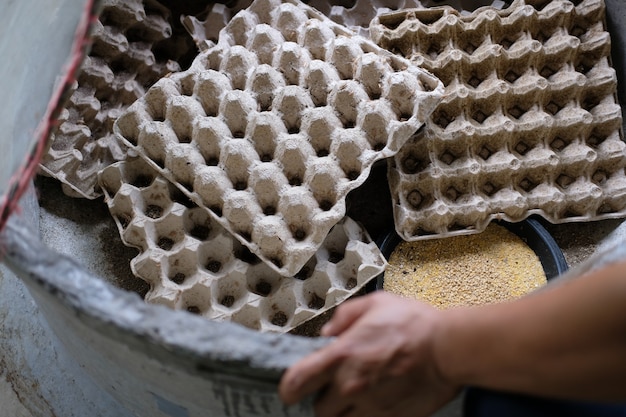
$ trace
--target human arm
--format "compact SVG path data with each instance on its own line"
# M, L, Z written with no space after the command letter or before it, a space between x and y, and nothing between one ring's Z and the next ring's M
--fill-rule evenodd
M287 371L278 390L286 403L293 403L312 393L321 391L316 407L319 416L428 415L452 398L461 386L468 385L550 396L601 400L626 399L626 269L626 263L619 263L578 278L562 282L515 301L486 306L439 311L420 303L385 294L367 296L341 305L324 330L322 335L339 337L326 347L305 358Z
M517 301L486 306L481 308L452 310L444 313L446 317L438 335L434 337L436 360L446 378L463 384L551 397L606 401L626 399L626 263L620 262L576 278L560 281Z

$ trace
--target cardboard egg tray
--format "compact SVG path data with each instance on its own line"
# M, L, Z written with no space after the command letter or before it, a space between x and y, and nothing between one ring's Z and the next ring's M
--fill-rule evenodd
M374 17L391 11L414 8L431 7L440 5L441 1L433 0L402 0L398 1L384 0L357 0L350 6L327 0L312 0L304 2L325 15L335 22L347 28L364 37L369 37L369 25ZM238 0L231 5L218 2L210 2L205 10L196 16L188 15L183 17L182 21L184 26L201 50L207 49L215 44L219 37L219 33L236 13L246 8L251 4L252 0ZM508 6L505 1L497 0L483 4L479 1L473 0L456 0L445 2L463 13L470 13L467 9L473 10L478 6L488 6L500 9Z
M172 29L168 21L170 11L155 0L104 0L98 23L94 23L93 44L75 84L75 88L50 149L40 165L45 173L58 179L64 184L64 191L69 195L93 199L102 194L97 188L97 173L106 166L125 157L126 149L117 142L112 131L114 122L130 104L145 94L147 88L167 73L181 70L175 59L178 51L173 51L174 46L167 44L171 41Z
M341 5L333 5L331 1L325 0L314 0L304 2L322 13L333 21L347 28L364 37L369 37L368 27L372 18L379 14L397 9L421 7L420 1L416 0L387 1L383 0L357 0L352 7L345 7ZM219 37L219 33L236 13L246 8L251 4L253 0L239 0L231 6L216 2L209 3L205 11L196 16L184 16L183 24L201 50L205 50L217 43Z
M365 182L374 161L393 156L421 125L441 98L443 87L437 78L334 23L310 7L295 1L257 0L247 9L237 14L222 31L217 45L199 55L189 70L174 74L157 82L116 121L114 131L123 143L133 149L198 205L208 208L213 218L277 272L285 276L295 275L321 246L331 228L345 216L345 195Z
M398 1L376 0L357 0L353 2L346 2L340 3L327 0L312 0L307 3L328 17L333 21L346 27L358 34L365 37L369 37L369 33L368 28L371 21L377 15L398 9L419 8L423 6L419 0L402 0Z
M133 273L151 285L145 301L165 305L175 309L184 309L213 320L229 320L260 331L286 332L330 309L358 291L369 281L384 270L386 261L365 230L347 217L333 227L319 250L294 277L283 277L263 263L218 223L206 209L197 206L140 158L131 158L115 164L102 171L99 178L111 213L116 221L124 243L139 249L141 253L130 262Z
M431 71L446 85L445 96L421 130L389 162L389 176L397 231L405 241L480 232L496 217L516 222L537 213L554 223L621 217L626 216L626 152L623 140L621 112L616 97L617 77L610 65L610 38L604 23L604 5L601 0L565 1L516 1L506 10L481 9L468 16L460 16L454 9L408 10L379 16L371 24L372 39L382 46Z
M321 12L337 23L347 27L362 36L369 37L369 26L372 20L377 16L397 10L411 9L416 8L428 8L441 5L441 0L365 0L357 0L349 7L327 0L311 0L307 3ZM507 6L506 2L499 0L492 1L470 0L452 0L444 2L449 6L454 8L463 14L467 14L478 7L482 7L487 6L500 9Z

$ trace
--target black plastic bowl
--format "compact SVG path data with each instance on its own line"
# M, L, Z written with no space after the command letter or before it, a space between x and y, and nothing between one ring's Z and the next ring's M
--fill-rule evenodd
M512 223L501 221L497 222L522 239L535 253L538 257L543 267L547 279L552 279L564 273L569 268L562 251L548 231L544 228L538 220L532 218L528 218L518 223ZM396 232L392 230L381 238L377 244L387 260L395 248L402 240ZM375 288L372 284L368 288L372 290L381 290L383 287L384 277L384 273L378 276L375 282Z

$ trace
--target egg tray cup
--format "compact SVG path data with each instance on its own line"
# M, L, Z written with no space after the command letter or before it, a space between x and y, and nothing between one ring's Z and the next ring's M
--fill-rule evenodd
M445 85L445 96L420 131L390 160L388 175L392 194L396 229L405 241L481 232L494 218L517 222L535 213L554 223L620 218L626 216L626 148L623 141L621 109L616 97L617 76L610 64L611 39L605 28L604 3L600 0L584 0L576 4L565 0L546 2L516 0L509 8L501 11L483 8L468 16L460 16L454 9L408 10L379 16L370 27L373 39L380 45L433 72Z
M192 203L187 197L140 158L131 158L104 168L99 178L110 211L117 225L124 244L138 248L141 253L131 261L131 269L135 275L148 283L151 287L145 297L146 302L165 305L174 309L187 310L213 320L232 321L253 329L270 332L287 332L332 308L357 292L384 270L386 262L378 248L363 228L347 217L333 227L319 250L294 277L283 277L263 263L243 245L213 219L209 211Z
M181 22L200 50L203 51L215 45L218 41L219 33L238 12L249 7L253 0L239 0L227 3L209 2L205 10L197 15L186 15L181 17Z
M115 122L116 136L197 204L210 210L212 217L263 261L283 276L294 276L320 247L332 227L345 216L345 196L364 182L374 162L392 156L423 123L441 98L443 86L436 77L332 22L314 9L296 1L258 0L235 16L221 32L218 44L199 55L189 69L159 80Z
M126 157L127 148L115 139L113 132L113 124L129 105L144 95L148 87L167 74L181 69L177 60L186 48L174 35L170 22L170 11L156 0L104 0L98 22L94 23L91 49L82 66L73 88L73 92L60 119L60 125L53 137L52 145L41 163L42 172L61 181L64 193L74 197L93 199L103 195L97 186L97 173L105 167Z

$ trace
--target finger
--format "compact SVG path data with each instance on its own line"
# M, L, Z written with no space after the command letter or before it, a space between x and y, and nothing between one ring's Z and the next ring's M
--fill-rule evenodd
M343 417L349 415L351 415L355 408L354 406L345 402L336 402L332 403L328 402L323 404L319 402L316 402L314 408L315 416L320 417ZM328 407L325 406L328 405Z
M431 397L417 394L411 397L406 397L400 401L392 405L388 408L390 415L396 417L426 417L431 416L443 407L449 401L433 401Z
M319 396L316 402L316 410L319 417L329 416L342 416L346 409L350 409L359 404L359 401L368 400L372 393L370 389L370 382L368 378L368 374L367 363L352 360L352 361L344 359L341 363L337 365L335 372L329 385L325 387L323 394Z
M338 306L331 320L324 325L321 330L321 336L336 336L342 333L364 314L371 306L373 295L368 295L347 301Z
M388 393L384 397L382 394L378 395L378 390L372 389L351 398L350 406L344 407L342 414L328 415L316 414L320 417L333 417L337 416L346 417L381 417L385 416L402 417L429 417L439 407L433 407L428 404L423 404L429 402L429 398L422 398L417 391L411 395L406 395L399 397Z
M337 417L349 414L354 407L354 403L350 396L343 395L337 385L333 382L320 393L316 399L314 405L315 415L318 417Z
M300 401L305 397L321 389L330 382L335 371L335 365L340 359L341 350L336 348L336 342L331 344L305 357L290 367L284 374L281 379L279 386L279 395L282 401L287 405L294 404Z
M397 379L391 378L377 385L375 389L363 396L354 399L369 409L387 410L395 417L407 417L430 416L437 410L454 398L460 389L428 380L409 378L403 378Z
M395 414L390 414L386 411L396 405L393 402L388 407L384 407L381 403L371 400L372 394L376 394L375 390L370 389L362 391L355 395L343 395L336 389L332 391L329 389L326 396L315 403L316 417L378 417L386 415L395 416Z

